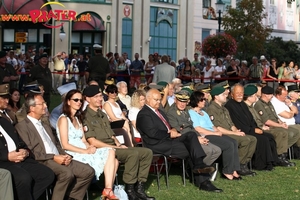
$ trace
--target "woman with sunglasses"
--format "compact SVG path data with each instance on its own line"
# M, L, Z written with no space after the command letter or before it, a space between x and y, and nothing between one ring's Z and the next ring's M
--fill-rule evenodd
M96 148L88 143L85 138L84 132L85 127L82 126L83 118L84 118L83 113L81 110L83 103L83 98L81 93L79 90L73 89L67 93L63 103L62 112L63 113L59 118L56 127L61 144L63 148L68 153L73 156L73 159L90 165L94 168L97 181L104 170L105 177L105 187L102 193L103 199L118 199L114 194L112 189L114 180L115 180L115 175L118 168L118 161L115 157L115 149L106 147L102 148Z
M123 128L127 133L130 140L130 142L133 148L132 137L132 135L130 131L129 121L124 114L124 112L122 112L120 105L116 102L118 98L117 97L118 89L116 85L108 85L105 91L107 91L106 92L108 96L108 100L104 103L103 108L103 110L107 115L110 121L112 122L114 121L125 120L123 127Z
M205 106L206 99L203 93L198 91L192 93L190 100L190 106L193 108L189 110L189 113L195 129L201 136L205 136L211 143L221 148L222 152L223 168L222 170L223 174L223 178L230 180L240 180L242 179L237 172L240 168L238 152L238 147L237 142L233 139L227 136L222 134L213 124L210 118L206 112L202 110Z

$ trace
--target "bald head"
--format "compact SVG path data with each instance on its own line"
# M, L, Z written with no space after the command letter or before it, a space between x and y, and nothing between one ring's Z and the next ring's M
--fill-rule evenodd
M150 89L146 94L146 104L152 108L154 109L158 109L161 101L161 96L160 92L156 89Z

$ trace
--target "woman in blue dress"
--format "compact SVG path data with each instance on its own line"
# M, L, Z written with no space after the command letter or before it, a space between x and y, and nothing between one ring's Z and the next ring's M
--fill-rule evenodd
M108 147L100 148L96 148L88 143L84 135L84 131L82 125L83 118L83 114L81 110L83 103L83 98L81 92L78 90L70 90L66 95L65 99L63 103L62 114L58 120L56 129L62 146L66 151L68 153L73 156L73 159L84 163L88 164L94 168L97 181L104 170L105 177L105 188L102 193L103 199L118 199L113 193L112 187L115 179L115 175L118 168L118 161L115 157L115 149Z

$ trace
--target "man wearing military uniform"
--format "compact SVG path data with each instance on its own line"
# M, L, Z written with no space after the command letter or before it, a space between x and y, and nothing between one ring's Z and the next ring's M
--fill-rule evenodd
M2 117L6 119L13 125L15 125L17 123L17 119L13 111L7 109L8 105L8 101L10 97L9 89L10 90L9 84L3 84L1 85L0 86L0 113Z
M222 152L220 148L215 145L211 143L209 143L209 140L204 137L200 137L202 136L194 129L193 124L193 123L188 112L187 106L188 100L189 102L190 95L188 91L183 89L184 90L182 90L175 94L175 101L166 113L169 120L170 125L177 130L180 134L184 134L188 132L196 132L198 136L199 141L206 155L206 156L203 160L204 164L210 165L220 156Z
M146 200L153 200L156 198L147 196L144 190L144 184L147 180L148 175L150 166L152 161L153 155L152 151L150 149L139 147L127 147L119 142L114 133L110 127L110 123L105 113L100 110L99 108L102 102L103 98L101 91L99 87L100 86L92 85L84 89L83 93L86 97L86 99L89 104L85 110L84 129L87 140L90 144L98 148L105 147L111 147L116 149L116 153L117 159L125 164L125 169L123 175L123 180L126 185L125 189L127 193L129 200L135 200L139 199Z
M212 122L217 129L224 134L234 139L238 142L238 150L241 169L239 172L240 175L255 175L255 172L250 171L247 166L248 162L250 162L255 151L256 147L257 140L254 136L248 135L243 132L235 126L231 119L230 115L228 111L224 106L226 102L226 95L224 87L214 87L211 94L212 94L213 100L209 106L207 110L208 115L209 115Z
M44 92L43 97L47 104L48 109L50 106L50 95L52 88L52 74L48 66L48 55L45 53L43 53L39 58L39 64L32 68L30 72L30 80L33 81L37 80L38 83L44 86Z
M4 51L0 51L0 84L8 83L11 86L9 87L13 87L16 82L17 81L19 80L19 76L17 75L16 71L12 65L7 63L6 64L7 59L6 56L6 52Z
M292 166L295 164L290 162L289 162L286 157L287 157L287 152L288 148L294 144L297 140L294 141L288 136L290 131L288 126L280 120L279 119L272 104L270 102L272 98L274 93L274 89L268 86L266 86L261 89L261 98L255 103L254 107L256 111L259 115L261 119L263 124L269 127L268 133L269 131L274 137L277 144L277 152L279 160L287 163L288 166Z
M89 81L94 80L98 82L99 86L103 91L104 89L104 83L106 79L110 74L110 71L109 64L106 58L103 57L102 50L102 46L98 44L94 44L96 45L93 45L95 56L91 57L88 63L88 67L86 70L85 74L87 82L88 83Z

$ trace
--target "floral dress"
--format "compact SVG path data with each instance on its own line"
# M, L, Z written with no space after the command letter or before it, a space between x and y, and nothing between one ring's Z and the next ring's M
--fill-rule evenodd
M105 147L103 148L97 148L96 152L93 154L83 154L71 151L65 150L68 154L72 155L74 160L87 164L94 168L96 177L97 181L98 180L104 169L104 164L105 166L108 157L109 151L112 148ZM76 119L78 123L80 125L79 129L76 129L70 119L67 116L68 124L68 140L69 144L73 145L80 148L86 149L86 145L84 144L82 140L83 134L83 129L77 118ZM60 141L61 141L59 130L57 124L56 126L57 134ZM60 117L65 116L63 113Z

